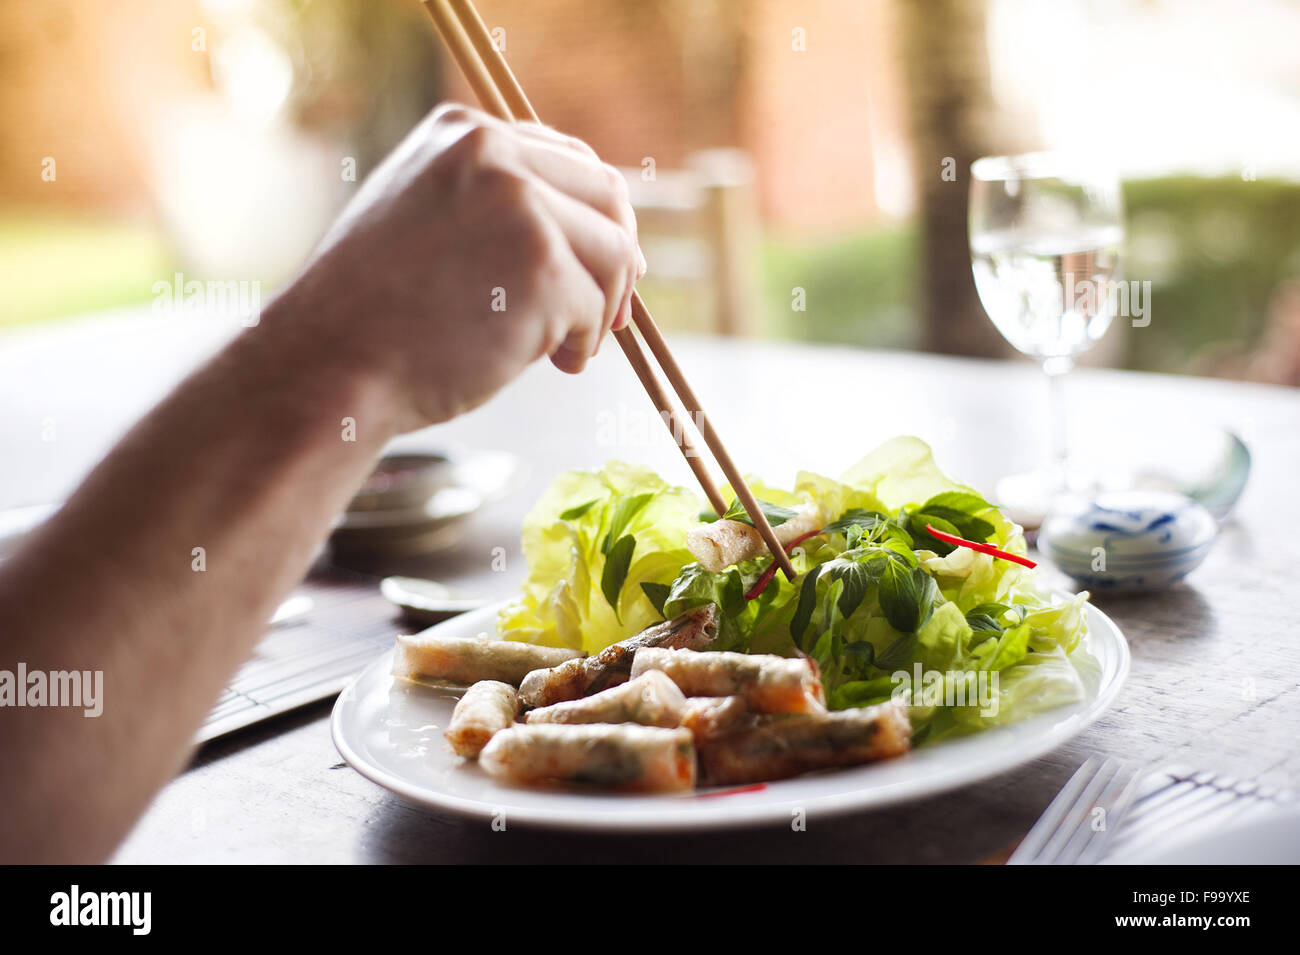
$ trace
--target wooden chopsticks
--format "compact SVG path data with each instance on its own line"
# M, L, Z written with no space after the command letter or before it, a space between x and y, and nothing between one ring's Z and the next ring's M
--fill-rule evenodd
M471 0L424 0L424 5L451 54L485 110L501 120L541 122L506 60L493 42L488 29ZM763 511L700 404L640 296L634 291L631 298L632 320L714 456L740 502L787 579L794 580L795 572ZM614 333L615 338L664 421L718 516L725 514L727 505L688 433L688 427L669 400L629 327Z

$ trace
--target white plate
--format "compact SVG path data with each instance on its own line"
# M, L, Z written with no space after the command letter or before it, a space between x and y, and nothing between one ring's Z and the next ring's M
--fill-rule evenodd
M342 757L364 776L416 804L488 820L502 816L511 823L591 830L677 830L731 826L790 819L794 809L820 815L864 809L921 798L996 775L1042 755L1080 732L1112 703L1129 671L1129 649L1117 626L1101 612L1089 606L1089 633L1084 644L1100 663L1095 693L1085 701L1037 715L1021 722L921 748L901 758L855 768L821 772L767 784L758 789L677 795L639 796L515 788L494 782L475 765L454 755L442 735L460 691L409 685L391 677L392 651L372 663L340 694L332 714L332 736ZM498 604L438 624L439 632L448 636L469 636L494 630Z

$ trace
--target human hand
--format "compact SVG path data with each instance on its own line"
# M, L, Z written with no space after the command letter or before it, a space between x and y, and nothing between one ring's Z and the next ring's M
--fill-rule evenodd
M304 270L268 312L264 322L295 330L296 347L324 357L331 372L363 369L392 387L403 429L443 421L482 403L534 361L546 354L559 369L580 372L608 331L628 324L633 286L645 270L624 178L581 142L536 124L508 124L463 106L441 107L422 122L367 179Z

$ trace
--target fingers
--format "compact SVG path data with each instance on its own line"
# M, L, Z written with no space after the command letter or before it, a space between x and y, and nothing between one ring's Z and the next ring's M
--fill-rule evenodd
M605 335L612 327L625 325L630 314L630 299L636 278L636 270L632 263L633 241L624 229L586 205L542 182L537 182L537 194L543 206L560 227L575 255L604 295L604 308L598 335L587 355L594 354Z
M600 161L594 151L582 141L537 124L524 123L513 126L520 139L520 159L530 171L560 191L596 209L625 228L635 241L637 235L637 223L630 203L627 181L618 170ZM638 245L634 255L638 265L638 278L645 273L645 262Z
M586 144L541 125L506 123L473 109L451 106L439 110L428 119L429 128L419 138L438 155L430 166L433 177L454 192L481 187L484 181L507 180L515 187L527 215L550 220L536 223L564 250L555 252L563 259L552 275L554 299L548 309L548 350L555 365L565 372L580 372L610 329L625 327L630 319L630 301L636 280L646 271L636 238L636 221L629 202L627 182L617 170L601 162ZM507 198L507 207L518 201Z
M592 207L623 227L636 240L637 224L629 199L627 181L617 169L600 161L590 146L580 140L537 123L507 123L480 111L461 106L452 105L438 108L428 121L434 130L422 137L440 151L454 140L460 152L472 154L475 161L518 166L565 194ZM638 246L634 246L633 258L638 266L637 277L645 274L645 262Z
M535 180L516 180L521 191L520 206L526 210L527 230L533 237L520 247L518 261L532 281L534 301L533 313L544 332L536 358L545 353L560 371L575 374L582 371L597 347L604 330L607 299L605 290L579 256L574 246L585 248L585 255L598 255L592 250L600 240L589 232L594 221L617 235L622 231L592 210L557 193ZM556 214L553 210L557 201L573 207ZM573 225L573 209L588 221Z
M561 191L595 208L636 234L635 217L629 205L626 179L614 167L604 164L590 147L580 140L537 123L508 123L475 109L456 105L439 107L428 119L429 132L417 137L437 151L477 128L479 141L474 147L480 152L487 152L486 143L492 143L499 158L503 158L507 143L513 145L512 153L522 166Z
M631 320L630 300L637 281L646 274L647 265L637 240L637 224L629 200L626 179L616 169L601 162L593 149L581 140L536 123L517 123L511 129L535 148L524 148L520 156L531 172L562 193L597 210L629 231L634 241L631 277L621 296L611 324L604 329L622 330Z
M548 348L550 360L561 371L572 374L581 372L596 349L603 331L602 317L605 301L604 292L577 258L569 246L564 253L568 260L568 267L562 269L564 294L556 304L552 320L556 323L557 337L562 336L557 347Z

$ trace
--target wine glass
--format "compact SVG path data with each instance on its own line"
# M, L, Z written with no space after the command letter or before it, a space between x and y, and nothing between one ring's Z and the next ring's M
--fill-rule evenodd
M1048 379L1051 444L1050 464L1034 473L1003 479L998 496L1031 521L1042 515L1062 492L1084 490L1085 477L1071 468L1062 382L1077 356L1092 346L1108 329L1120 303L1129 301L1121 292L1120 252L1124 234L1121 189L1115 172L1087 165L1081 159L1046 153L980 158L972 164L968 223L974 280L983 306L998 330L1017 350L1040 361Z

